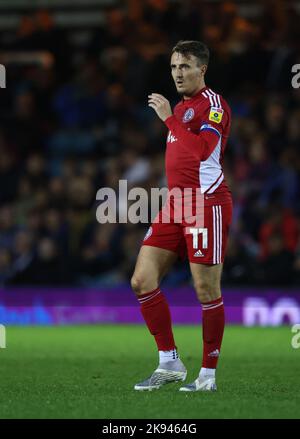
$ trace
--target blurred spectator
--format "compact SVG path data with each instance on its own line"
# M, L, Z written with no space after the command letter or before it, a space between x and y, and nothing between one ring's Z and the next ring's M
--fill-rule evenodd
M2 286L6 285L12 274L12 260L11 253L6 249L0 249L0 286Z
M257 275L257 270L255 267L255 259L242 243L237 240L233 235L229 240L222 278L223 282L230 285L245 285L254 284L258 282Z
M57 246L54 240L47 238L41 238L37 246L37 251L35 256L29 265L21 271L17 272L10 282L11 285L48 285L52 286L59 285L65 285L72 284L72 274L67 260L61 257Z
M281 244L284 249L293 253L295 253L297 244L299 237L299 229L297 220L295 216L292 212L287 210L284 210L278 205L271 208L273 209L268 214L268 220L261 224L260 233L261 257L263 259L269 256L270 250L269 245L273 245L272 235L281 236L282 240ZM274 240L276 244L278 240Z
M261 268L261 277L260 282L266 285L276 286L291 285L293 280L293 262L294 256L292 252L286 249L284 245L282 236L279 234L274 234L269 237L268 242L268 255L263 261Z
M96 279L107 273L108 274L115 269L119 262L121 250L118 244L118 231L115 224L105 224L101 225L98 225L94 227L87 245L83 248L77 269L80 274L87 278L87 277Z
M14 213L13 207L9 205L5 205L0 208L0 247L3 248L12 249L15 236L19 229L15 222Z

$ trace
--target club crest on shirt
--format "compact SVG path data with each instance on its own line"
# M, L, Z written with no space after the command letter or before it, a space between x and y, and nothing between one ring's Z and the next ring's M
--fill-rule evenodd
M188 108L184 114L182 121L185 123L186 123L193 119L195 112L194 114L194 110L193 108L189 108L189 110Z
M209 115L209 120L214 122L216 123L220 123L222 120L223 115L224 111L225 110L215 107L211 107Z

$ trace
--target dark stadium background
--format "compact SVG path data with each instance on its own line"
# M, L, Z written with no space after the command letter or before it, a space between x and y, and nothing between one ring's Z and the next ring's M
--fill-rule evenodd
M232 129L225 157L225 174L234 198L234 214L223 277L223 286L241 293L249 288L261 298L265 290L280 290L276 299L292 296L298 305L296 312L300 315L300 90L292 87L292 66L300 63L300 2L279 0L252 1L144 0L0 0L0 63L6 67L6 86L0 92L0 323L27 324L26 317L9 313L9 303L27 307L34 305L30 295L38 292L40 305L44 291L51 303L51 290L59 294L63 287L73 296L90 288L94 291L114 293L113 288L124 287L127 293L137 254L148 225L134 224L99 224L96 219L96 192L102 187L118 188L119 179L127 179L129 188L137 186L147 188L165 186L164 159L166 128L146 104L149 92L163 93L174 105L178 99L170 74L169 62L170 50L180 38L204 40L212 52L206 80L208 85L226 98L232 109ZM178 287L192 287L188 265L177 264L164 281L164 287L169 292ZM91 323L106 321L99 314ZM290 346L290 331L285 341ZM23 405L19 412L28 415ZM130 385L137 379L131 374Z

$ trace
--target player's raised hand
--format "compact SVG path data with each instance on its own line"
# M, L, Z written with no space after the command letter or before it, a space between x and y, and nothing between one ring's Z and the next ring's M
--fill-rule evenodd
M155 110L155 111L161 120L164 121L170 116L172 115L172 112L171 107L169 102L165 97L161 95L156 93L153 93L148 96L148 105Z

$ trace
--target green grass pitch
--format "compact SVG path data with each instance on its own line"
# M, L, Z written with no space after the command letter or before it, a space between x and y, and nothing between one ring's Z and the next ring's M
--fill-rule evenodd
M170 384L157 391L139 392L133 390L134 384L150 375L157 365L156 345L144 326L134 326L95 325L91 326L55 327L8 327L6 331L7 349L0 349L0 418L95 418L102 419L167 418L171 419L214 418L300 418L300 349L293 349L291 345L291 327L269 328L247 328L230 326L226 328L217 378L218 391L213 393L186 393L178 391L180 383ZM195 378L199 369L202 345L200 326L174 326L174 333L181 357L188 368L187 383Z

